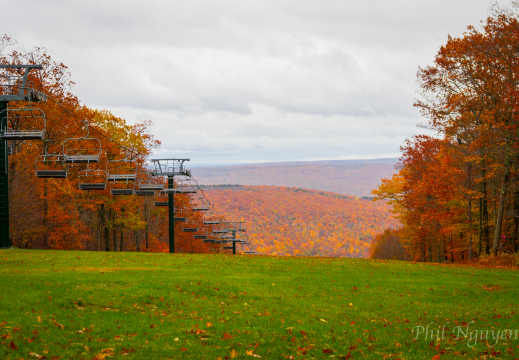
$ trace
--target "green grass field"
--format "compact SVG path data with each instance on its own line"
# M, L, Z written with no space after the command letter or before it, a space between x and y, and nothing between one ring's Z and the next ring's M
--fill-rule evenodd
M435 359L491 357L508 359L519 356L519 325L516 320L519 298L517 270L487 269L340 258L259 257L207 255L16 250L0 250L0 359L73 359L133 358L138 359L254 359L331 359L368 358Z

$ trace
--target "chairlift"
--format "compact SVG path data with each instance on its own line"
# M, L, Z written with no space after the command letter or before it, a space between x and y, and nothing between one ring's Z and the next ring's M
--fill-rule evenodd
M164 184L161 180L160 178L154 178L149 172L143 171L139 173L138 179L137 186L139 190L146 191L159 191L163 190L164 186Z
M60 154L43 154L36 157L35 162L35 173L36 177L41 178L68 178L68 166L64 160L64 156Z
M40 109L32 108L29 102L29 108L11 109L6 109L0 112L0 117L6 126L0 129L0 139L5 141L10 140L43 140L46 129L46 120L45 113Z
M166 207L164 206L169 206L169 197L161 192L157 192L154 199L154 205L157 206L161 206Z
M183 180L180 180L175 184L173 188L165 188L161 191L164 193L183 194L190 194L198 192L198 188L187 181Z
M93 169L86 169L79 172L79 188L82 190L105 190L107 185L107 176L105 170Z
M207 220L203 222L205 226L206 225L216 225L220 223L220 221L218 220Z
M110 185L110 193L117 196L122 195L133 195L134 193L135 187L135 183L132 181L121 182L111 180L113 181L108 181ZM109 176L107 173L107 176L108 180L109 180Z
M193 206L192 210L195 211L210 211L210 204L208 199L204 196L200 196L194 199L193 200Z
M101 142L98 138L89 138L89 127L87 123L87 134L85 137L77 138L68 138L63 143L63 152L66 163L74 164L75 163L96 163L100 161L101 153L102 153Z
M198 232L199 230L196 224L193 220L190 220L189 222L188 220L182 229L183 232Z
M142 190L138 189L134 191L134 194L137 196L153 196L155 195L155 191L151 190Z
M111 160L107 161L106 166L106 170L108 178L108 181L116 181L133 182L137 179L138 167L136 163L128 159L128 154L126 146L125 149L125 155L124 159L116 160Z

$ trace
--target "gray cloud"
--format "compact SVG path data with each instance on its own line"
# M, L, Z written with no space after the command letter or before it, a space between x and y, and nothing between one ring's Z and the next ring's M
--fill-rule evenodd
M424 121L412 106L416 91L415 78L418 65L429 65L449 34L459 37L468 25L475 25L487 16L489 3L483 0L393 1L284 0L174 1L95 1L24 1L23 22L16 16L4 16L4 30L27 49L33 46L44 46L55 59L68 65L77 84L74 91L87 106L109 109L131 122L152 119L155 123L154 134L163 141L162 155L190 154L201 163L316 159L356 157L394 156L405 138L419 132L415 125ZM19 5L11 1L2 8L5 14L20 14Z

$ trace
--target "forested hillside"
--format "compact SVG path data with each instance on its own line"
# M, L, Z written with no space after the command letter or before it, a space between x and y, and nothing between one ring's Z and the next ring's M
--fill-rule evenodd
M240 214L246 222L248 234L257 251L272 255L368 257L371 238L389 227L396 227L400 224L391 215L390 208L385 202L340 195L334 193L275 186L241 186L223 187L207 187L204 191L206 195L224 215L232 218L232 214Z
M370 196L372 190L380 185L382 178L391 177L396 171L394 167L398 159L376 159L374 160L349 160L277 163L236 166L208 167L193 168L192 173L199 180L200 184L212 185L225 184L254 185L266 185L285 186L326 191L347 195L364 196Z

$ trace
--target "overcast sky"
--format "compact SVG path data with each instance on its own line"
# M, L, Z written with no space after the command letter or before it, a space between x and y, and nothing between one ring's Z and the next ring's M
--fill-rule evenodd
M45 47L54 59L68 66L76 83L74 91L83 103L92 108L107 109L131 123L149 119L154 122L153 133L163 143L156 157L189 157L193 165L329 159L397 157L404 139L423 131L415 126L424 121L412 106L415 96L417 67L431 64L438 49L450 36L461 36L468 25L476 25L487 16L491 2L483 0L318 0L231 0L148 1L110 0L27 0L22 3L11 1L2 5L2 31L14 38L27 50L35 46Z

